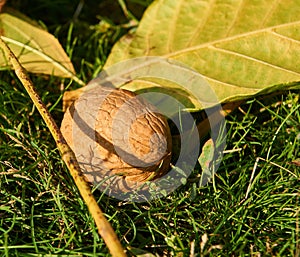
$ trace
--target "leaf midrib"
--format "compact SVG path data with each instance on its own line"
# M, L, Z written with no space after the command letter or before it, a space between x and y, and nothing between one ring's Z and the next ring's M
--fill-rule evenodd
M41 57L46 61L50 62L51 63L60 70L64 73L65 73L69 76L80 85L85 85L85 83L83 82L78 78L69 70L64 66L58 62L54 59L42 52L30 46L23 43L17 41L13 39L3 36L0 37L6 42L10 43L34 53Z

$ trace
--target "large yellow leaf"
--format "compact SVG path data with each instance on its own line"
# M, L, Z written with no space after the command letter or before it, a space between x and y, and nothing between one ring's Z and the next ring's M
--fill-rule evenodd
M214 90L220 102L244 99L259 93L270 92L280 89L300 89L300 71L300 0L267 0L263 1L253 0L188 0L157 0L146 11L134 36L130 41L125 37L114 46L106 64L106 68L123 60L144 56L157 56L177 60L200 73L209 83ZM143 89L144 85L128 83L122 87L135 91ZM172 87L169 82L163 83L156 87ZM195 104L191 102L195 109L200 109L202 104ZM189 85L184 85L184 89L188 89ZM189 98L187 94L184 99Z
M29 72L36 73L41 73L63 77L74 78L75 71L69 58L56 38L46 31L37 26L36 26L29 22L8 13L0 13L0 34L2 38L9 46L22 64ZM0 52L0 66L9 66L9 62L5 59L4 55Z

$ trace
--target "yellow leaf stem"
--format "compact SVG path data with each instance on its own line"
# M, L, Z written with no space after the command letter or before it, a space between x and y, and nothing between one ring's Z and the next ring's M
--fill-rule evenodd
M33 83L28 76L26 71L19 62L17 58L0 36L0 47L4 52L7 58L11 62L16 74L27 91L46 124L50 131L55 141L64 161L66 164L82 196L97 226L99 234L101 235L110 251L113 256L121 257L126 255L113 229L98 205L91 191L90 187L81 170L73 152L66 142L60 130L38 94L35 89Z

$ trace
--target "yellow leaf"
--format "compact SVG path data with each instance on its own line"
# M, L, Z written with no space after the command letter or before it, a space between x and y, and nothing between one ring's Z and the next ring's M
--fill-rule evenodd
M40 73L62 77L74 78L75 70L69 58L57 39L52 35L46 31L32 24L26 20L20 18L13 14L5 13L0 13L0 34L2 38L9 46L15 54L20 62L26 69L28 71L34 73ZM0 51L0 66L9 67L9 62Z
M221 103L246 99L259 94L273 92L279 90L300 89L300 38L299 34L300 26L299 14L300 10L300 0L293 0L289 1L279 0L254 1L250 0L240 1L229 1L189 0L157 0L152 3L146 11L136 31L128 41L126 37L122 38L113 48L105 66L106 68L122 61L134 58L148 56L157 56L171 60L175 60L196 71L209 83ZM186 83L181 85L180 95L183 103L190 99L189 107L198 110L202 108L188 92L199 92L202 88L191 88L191 84ZM148 84L138 86L133 82L119 86L134 91L142 91ZM164 81L159 84L161 88L176 89L168 82Z

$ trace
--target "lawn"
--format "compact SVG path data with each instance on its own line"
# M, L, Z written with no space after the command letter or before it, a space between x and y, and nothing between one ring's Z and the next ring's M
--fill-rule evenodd
M159 256L300 256L299 200L300 195L299 184L300 172L295 160L300 158L300 106L299 91L289 91L250 99L226 117L227 141L222 162L213 180L204 187L199 187L200 168L196 167L186 183L168 196L150 202L138 203L122 202L109 197L95 189L94 195L130 257L144 251ZM48 129L13 71L0 70L0 256L109 256L106 246L98 234L92 218L62 160ZM128 0L128 8L133 12L126 17L117 1L69 1L65 0L49 1L42 0L22 1L12 0L7 3L37 21L57 37L73 62L79 78L87 82L97 75L101 70L114 43L131 28L132 15L140 19L143 11L151 1ZM40 75L31 75L32 81L59 125L63 117L62 104L62 95L65 88L74 89L80 86L70 80Z

